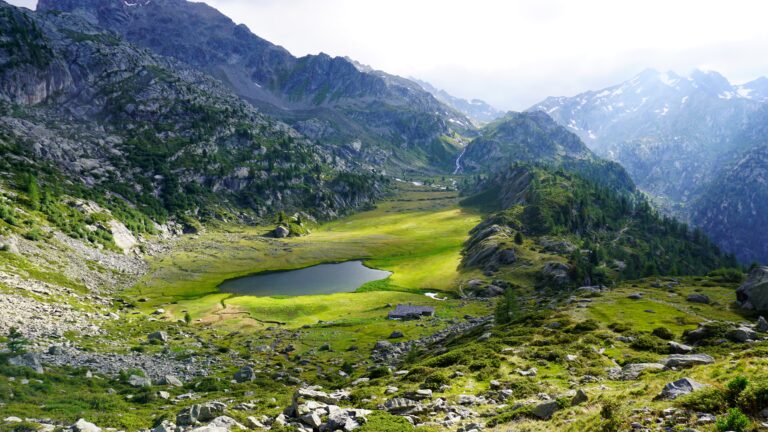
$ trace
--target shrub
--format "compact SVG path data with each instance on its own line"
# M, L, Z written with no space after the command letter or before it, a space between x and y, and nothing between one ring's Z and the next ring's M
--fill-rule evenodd
M734 405L737 399L743 391L748 387L749 381L746 377L739 376L728 382L727 387L727 393L728 400L730 405Z
M571 332L576 333L582 333L596 330L600 327L598 322L589 318L588 320L582 321L577 323L571 328Z
M734 268L720 268L710 272L708 276L718 282L729 283L737 283L741 282L743 278L743 274L741 270Z
M384 377L391 375L391 372L389 368L385 366L380 367L375 368L369 372L369 377L373 379Z
M600 413L601 420L601 430L605 432L615 432L619 430L621 425L621 406L620 401L612 400L606 402L602 405Z
M651 334L661 339L668 340L672 340L674 337L674 335L668 328L664 327L658 327L653 330Z
M394 415L384 412L376 411L367 416L367 422L357 430L361 432L402 432L413 431L416 429L403 417Z
M677 399L677 403L682 407L693 411L711 413L722 413L728 406L726 394L720 389L713 387L709 387L685 395Z
M718 418L715 425L717 431L722 432L730 431L735 432L742 432L746 431L750 424L748 417L737 408L733 408L728 411L727 415Z
M448 373L444 371L437 371L428 375L425 379L422 388L429 389L434 391L439 389L441 386L449 384L450 380Z
M641 334L635 338L633 342L629 345L634 349L641 351L646 351L658 353L665 353L668 349L667 344L661 339L655 336L646 334Z
M762 377L758 379L754 379L746 385L737 398L737 405L744 411L756 415L768 405L768 379ZM737 388L743 383L739 382L733 384Z
M611 330L617 333L623 333L631 330L632 328L629 324L625 323L612 323L607 327Z

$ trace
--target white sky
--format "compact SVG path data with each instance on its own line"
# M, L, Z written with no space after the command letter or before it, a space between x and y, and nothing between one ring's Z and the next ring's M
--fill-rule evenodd
M736 84L768 73L764 58L768 50L768 2L759 0L714 1L710 0L396 0L205 0L238 23L244 23L256 34L288 49L296 55L322 52L349 57L390 73L424 79L460 97L482 99L502 109L524 109L549 95L570 95L619 83L648 67L685 73L697 67L719 71ZM10 0L15 4L32 5L35 0Z

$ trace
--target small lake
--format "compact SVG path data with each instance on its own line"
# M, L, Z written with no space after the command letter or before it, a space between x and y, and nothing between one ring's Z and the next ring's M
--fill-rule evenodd
M352 292L364 284L368 282L384 279L391 275L391 272L369 268L363 265L362 261L348 261L342 263L322 264L295 270L262 273L229 280L221 284L218 288L223 292L242 295L263 296L294 296L324 294L329 294L341 292Z

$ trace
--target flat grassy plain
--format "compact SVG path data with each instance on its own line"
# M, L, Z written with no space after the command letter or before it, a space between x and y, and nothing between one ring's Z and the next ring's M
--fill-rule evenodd
M449 312L456 306L458 300L438 301L424 296L424 292L438 292L450 298L463 281L473 275L459 272L460 252L469 230L480 222L480 213L458 207L458 193L399 183L396 193L373 209L331 222L314 226L309 236L275 240L266 235L272 227L242 227L224 226L178 241L173 252L151 262L152 270L137 286L126 293L129 298L147 300L140 305L146 310L162 306L171 317L179 319L187 312L199 322L245 327L279 323L290 326L300 326L325 321L354 321L375 319L386 315L386 304L413 303L439 306ZM226 280L264 271L295 269L326 262L336 262L362 258L367 266L393 272L388 279L367 284L354 293L289 297L232 296L218 292L218 285ZM478 313L487 311L487 306L469 308Z

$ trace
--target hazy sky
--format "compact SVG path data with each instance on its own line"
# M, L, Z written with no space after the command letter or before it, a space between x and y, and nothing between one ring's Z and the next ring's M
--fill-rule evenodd
M740 83L768 73L764 57L768 50L767 2L759 0L710 1L706 0L655 0L633 1L600 0L286 0L206 0L238 23L243 22L255 33L300 55L319 52L350 57L387 72L424 79L460 97L483 99L502 109L524 109L548 95L569 95L618 83L648 67L685 73L697 67L719 71L734 82ZM13 4L33 5L35 0L10 0Z

